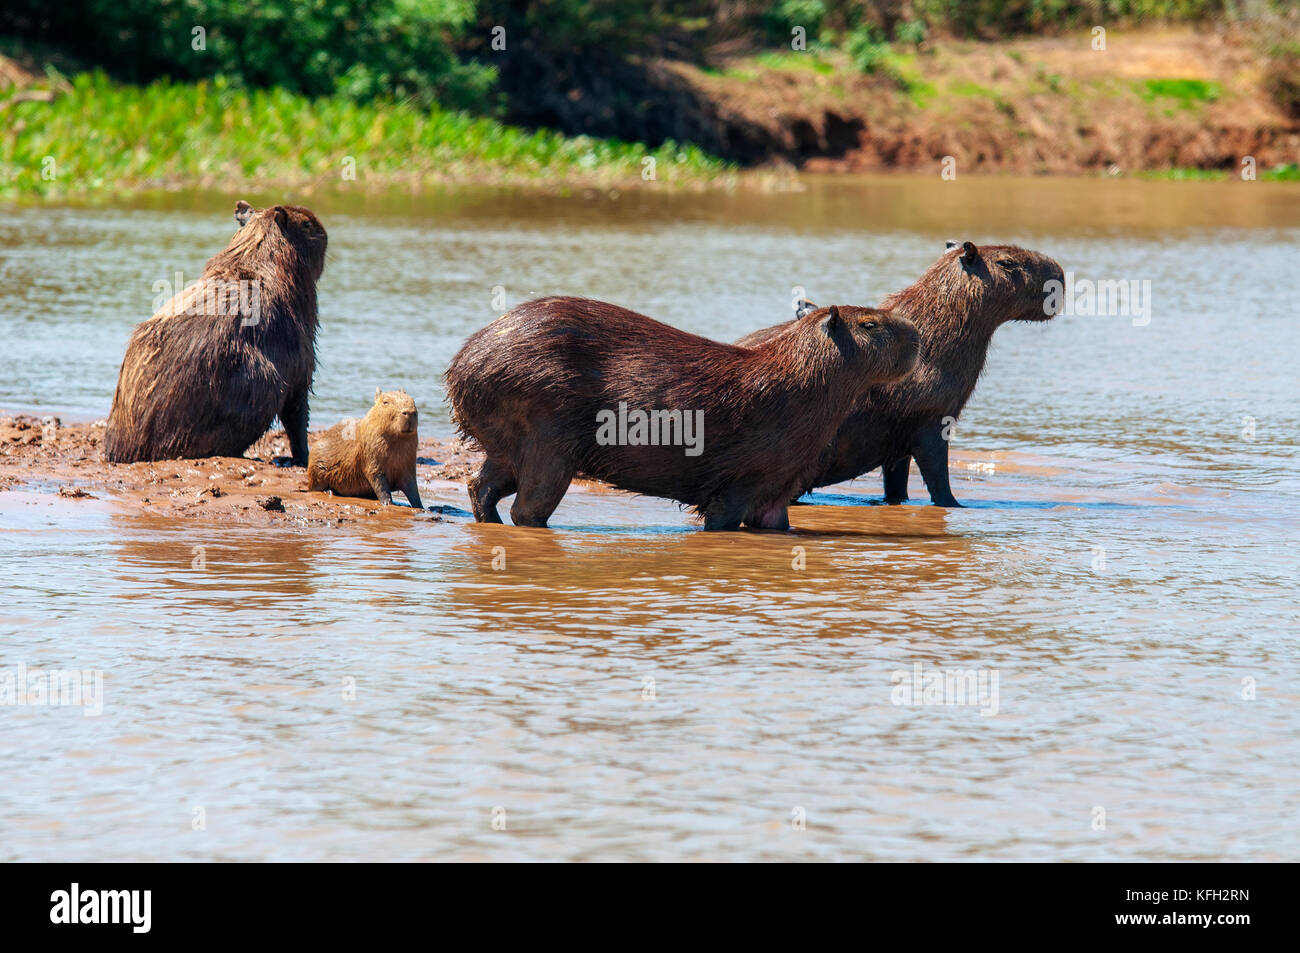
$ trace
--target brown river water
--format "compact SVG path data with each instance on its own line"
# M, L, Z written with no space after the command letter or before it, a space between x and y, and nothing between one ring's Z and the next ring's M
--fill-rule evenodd
M375 386L404 387L420 401L422 433L450 436L440 376L462 340L507 305L549 292L600 297L725 340L786 317L795 285L816 301L871 304L920 275L950 239L1019 243L1052 255L1079 278L1150 281L1146 315L1063 315L1046 324L1004 326L952 443L958 511L929 507L914 469L911 505L879 507L879 474L818 492L792 512L793 533L703 533L671 502L575 486L544 531L448 521L274 530L135 514L104 498L67 502L42 485L0 491L0 702L6 673L61 670L103 673L98 694L78 705L0 703L0 746L11 775L0 796L0 860L438 860L1295 860L1300 854L1300 588L1298 440L1300 187L1285 184L983 179L814 179L802 193L540 197L489 191L308 199L329 229L313 425L364 412ZM155 281L192 280L231 234L235 198L266 204L277 196L144 197L116 207L0 207L0 408L82 419L105 416L130 327L150 314ZM977 698L952 692L904 691L940 673L969 673ZM467 505L461 488L423 489L426 504Z

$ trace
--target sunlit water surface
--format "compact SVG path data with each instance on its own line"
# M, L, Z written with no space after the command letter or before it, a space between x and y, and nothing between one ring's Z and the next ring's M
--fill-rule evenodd
M575 487L546 531L432 522L332 530L262 530L132 515L108 500L60 501L46 487L0 493L0 582L6 594L0 667L103 670L103 714L53 706L0 706L0 746L12 775L0 794L0 859L845 859L906 860L1297 859L1300 757L1300 600L1296 266L1300 250L1300 189L1285 185L1057 181L820 180L795 195L534 197L468 192L429 197L308 197L330 230L330 260L323 281L314 425L363 412L375 385L404 386L420 401L424 432L449 435L440 376L462 339L508 304L544 293L591 294L723 340L786 317L795 285L817 301L868 304L917 277L951 238L1020 243L1049 253L1080 277L1150 280L1151 320L1076 316L1002 329L954 441L956 512L927 507L914 474L911 506L878 507L879 474L821 492L793 512L794 534L702 534L674 504ZM149 315L157 281L192 280L232 231L233 196L145 198L125 208L0 208L0 408L87 417L105 415L130 326ZM896 705L894 676L916 666L997 675L997 705ZM465 505L463 490L430 486L425 503Z

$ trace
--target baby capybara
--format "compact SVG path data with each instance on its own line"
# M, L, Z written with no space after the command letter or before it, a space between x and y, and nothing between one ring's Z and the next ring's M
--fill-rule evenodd
M824 308L803 317L785 334L750 349L721 343L681 331L610 303L571 297L548 297L520 305L468 338L447 371L448 397L461 431L482 446L487 459L469 487L474 514L480 522L501 522L495 506L502 497L518 492L510 513L516 525L544 526L575 476L594 478L633 492L675 499L694 508L707 529L788 528L787 505L795 492L814 476L819 456L853 402L872 384L901 377L914 363L919 335L910 322L883 311L847 306Z
M422 509L416 478L418 412L414 401L404 390L384 392L376 387L374 404L361 421L345 421L325 431L311 448L308 470L309 490L329 490L339 495L379 499L382 505L391 505L393 489L402 491L413 508Z
M950 488L945 418L957 419L970 396L982 371L993 333L1005 322L1050 320L1048 281L1064 281L1061 266L1050 257L1014 246L997 245L976 246L968 241L951 247L921 278L904 290L886 297L880 306L915 323L921 334L920 354L913 372L898 381L870 388L845 419L815 476L800 492L851 479L881 466L886 503L906 501L910 459L915 457L934 505L960 507ZM798 325L788 322L742 337L739 344L753 346Z
M105 453L111 462L242 455L279 416L288 436L294 466L307 465L308 397L314 373L317 318L316 284L324 267L327 235L312 211L293 205L256 210L241 200L234 215L240 226L226 249L209 260L199 283L178 292L156 315L134 328L122 365L105 436Z

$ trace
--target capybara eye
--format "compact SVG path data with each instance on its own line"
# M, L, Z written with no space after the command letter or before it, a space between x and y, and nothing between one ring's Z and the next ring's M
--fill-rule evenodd
M868 321L863 323L863 327L868 330L873 330L878 327L878 323L875 321Z

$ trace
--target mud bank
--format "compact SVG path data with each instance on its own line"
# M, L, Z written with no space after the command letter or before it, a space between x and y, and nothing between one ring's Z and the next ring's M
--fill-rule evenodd
M218 457L123 464L108 463L103 454L104 420L65 424L56 416L0 415L0 492L20 487L55 492L70 500L106 499L133 509L164 516L211 519L247 525L343 526L363 520L433 520L471 518L461 507L437 502L441 497L463 498L465 481L482 459L461 441L420 440L416 471L422 491L429 487L432 503L423 511L400 505L383 508L374 500L335 496L329 493L308 491L305 469L279 465L276 458L288 458L288 442L283 430L270 431L241 458Z

